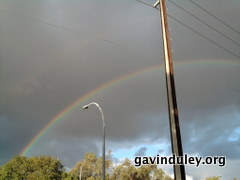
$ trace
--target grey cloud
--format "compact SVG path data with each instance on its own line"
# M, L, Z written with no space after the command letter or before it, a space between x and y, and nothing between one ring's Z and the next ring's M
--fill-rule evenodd
M103 1L99 2L89 1L62 0L57 2L48 0L38 1L25 0L20 3L16 0L1 0L0 23L1 27L0 34L1 39L0 48L0 93L1 153L10 152L16 154L53 118L76 100L105 83L141 69L163 63L163 56L159 16L158 12L135 1ZM107 150L146 146L151 149L151 144L165 143L170 146L170 139L164 69L140 74L115 83L83 101L55 124L31 150L30 155L47 154L57 155L69 167L82 157L85 152L91 151L100 155L102 138L102 124L100 115L97 109L92 108L87 111L82 111L80 107L92 101L98 101L104 112L106 123ZM239 125L239 93L230 88L240 89L238 78L240 74L238 60L211 43L170 19L173 54L177 95L184 152L189 153L198 153L202 155L226 155L231 159L239 159L239 139L232 141L228 140ZM219 3L213 2L201 2L202 6L209 8L215 14L238 29L238 2L229 2L226 7L223 0ZM168 3L170 13L195 29L216 41L233 52L238 53L239 49L212 32L178 10ZM221 30L237 40L240 38L228 29L212 20L206 19L215 27ZM180 1L184 7L195 12L200 18L205 18L202 12L188 3ZM187 61L191 63L187 65L176 65ZM206 63L209 59L213 63ZM223 59L225 63L218 62Z
M135 152L135 156L145 156L146 154L147 148L146 147L142 147L137 151Z
M33 156L44 155L48 155L57 157L68 167L73 167L77 162L82 160L84 158L84 154L88 152L92 152L100 156L102 155L101 146L102 141L99 141L91 137L77 137L79 138L66 136L56 135L54 134L49 137L43 137L40 139L40 143L37 143L34 148L34 151L30 151L28 155Z

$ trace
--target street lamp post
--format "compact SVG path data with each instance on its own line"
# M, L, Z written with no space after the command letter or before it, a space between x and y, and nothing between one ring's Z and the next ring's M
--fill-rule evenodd
M105 180L105 122L103 112L99 104L95 102L91 102L93 103L89 103L88 105L83 106L83 109L88 109L89 107L89 106L93 105L97 106L97 107L101 113L102 120L103 124L103 136L102 151L102 159L103 157L102 162L102 180Z
M79 180L83 179L82 178L82 168L83 164L81 164L79 171Z

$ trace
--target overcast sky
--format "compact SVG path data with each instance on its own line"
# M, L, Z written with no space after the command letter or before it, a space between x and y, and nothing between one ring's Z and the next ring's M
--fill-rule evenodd
M164 64L159 13L157 10L133 0L20 0L0 0L0 159L1 165L21 151L42 128L54 117L79 98L106 83L135 72ZM170 18L169 22L172 44L179 115L184 153L206 156L214 156L219 155L227 157L227 166L223 168L215 166L186 167L186 172L191 179L198 180L209 176L220 175L225 179L240 178L240 80L240 10L240 2L236 0L192 0L175 1L180 6L194 15L198 20L167 0L168 13L180 22ZM101 156L102 130L102 124L99 112L94 106L85 112L80 107L92 101L99 102L104 112L106 123L106 150L112 150L114 159L132 158L136 155L152 156L157 154L164 155L171 155L171 150L164 69L159 67L150 69L118 81L101 91L98 91L65 116L44 134L37 144L29 151L28 156L45 155L57 156L69 168L83 158L83 154L87 152L94 152ZM198 7L194 3L207 10L226 24L220 22ZM172 175L172 166L162 166L168 173ZM154 4L154 0L144 0L150 4Z

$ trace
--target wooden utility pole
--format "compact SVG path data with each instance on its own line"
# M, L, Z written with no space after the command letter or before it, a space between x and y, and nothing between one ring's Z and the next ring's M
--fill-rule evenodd
M174 74L173 64L170 39L170 35L168 25L167 15L166 8L166 4L165 0L158 0L154 5L155 9L159 4L160 8L160 14L162 30L163 43L164 51L165 63L166 85L167 89L168 107L169 114L170 128L171 139L172 149L172 153L176 155L177 156L183 156L182 144L181 139L180 128L178 114L177 102L175 89ZM186 178L184 165L174 165L174 172L175 180L185 180Z

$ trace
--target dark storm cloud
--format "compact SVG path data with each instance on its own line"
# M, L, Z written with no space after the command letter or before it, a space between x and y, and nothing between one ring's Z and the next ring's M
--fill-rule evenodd
M125 82L126 89L121 89L122 84L117 85L109 90L101 94L101 98L97 96L90 101L95 100L101 103L105 114L107 133L107 139L110 141L116 141L130 147L143 143L156 142L159 140L167 140L170 144L168 121L166 110L166 101L163 88L158 85L164 84L164 81L158 84L158 77L155 81L151 81L153 72L151 75L143 78L143 76ZM238 100L231 94L225 100L226 105L221 103L221 99L214 99L217 97L223 97L230 90L222 86L222 90L216 91L212 94L211 92L207 93L207 89L214 88L211 79L202 81L201 90L197 91L198 96L192 97L191 94L197 85L181 89L179 88L180 95L179 104L182 104L180 110L180 119L182 131L184 149L189 153L199 152L202 155L212 154L213 151L217 155L230 153L229 158L236 158L237 142L228 142L227 137L233 132L235 127L239 125L237 117L237 108ZM79 110L74 111L61 122L56 129L55 133L65 133L66 135L81 136L90 136L97 138L101 141L101 123L97 109L93 108L86 111L81 111L79 106ZM235 148L216 151L217 146L227 147L231 143ZM209 104L209 98L213 98L216 102ZM137 94L129 89L138 89ZM200 70L208 68L204 65ZM228 107L226 104L236 104ZM158 91L153 98L154 91ZM115 102L118 97L123 97ZM216 141L216 146L211 144ZM231 115L223 115L227 112ZM156 73L160 77L161 73ZM107 148L112 149L111 145ZM110 108L109 104L113 105ZM198 76L196 69L195 72ZM205 70L205 74L208 72ZM97 126L92 126L94 124ZM210 143L205 143L207 141Z
M230 159L239 159L239 154L237 153L240 147L239 144L238 133L235 134L235 139L231 140L232 135L236 130L239 126L239 120L238 122L239 115L235 111L233 107L227 107L229 108L221 109L214 113L203 116L200 120L196 121L198 119L192 119L195 121L188 124L184 123L185 127L188 131L182 133L186 136L183 136L186 141L186 152L191 153L197 152L204 156L212 155L217 156L223 155ZM204 124L200 121L204 121L206 118L207 122ZM228 116L225 112L229 112Z
M164 151L165 150L161 149L159 150L158 151L159 155L160 154L164 153Z
M43 155L41 154L53 156L60 158L67 167L73 167L76 163L84 158L84 154L88 152L92 152L100 156L101 152L101 142L91 137L72 137L57 135L53 135L49 138L50 137L43 137L40 141L41 143L36 144L34 148L34 153L30 152L29 155Z
M37 1L25 0L20 2L16 0L1 0L0 21L0 59L0 92L1 152L2 158L5 152L19 153L35 134L45 126L51 119L77 99L103 84L123 75L157 64L163 64L163 58L159 15L158 11L133 1L86 1L66 0L56 1L49 0ZM159 147L164 154L170 154L170 139L164 70L147 72L115 84L87 99L72 111L67 114L54 126L48 131L29 153L29 155L48 154L58 156L69 167L81 159L86 152L94 152L100 155L102 138L102 124L98 110L94 107L85 111L81 110L81 106L93 101L99 102L104 112L106 124L106 130L107 150L114 150L122 148L143 147L151 148L151 144L166 143L167 149ZM220 65L217 60L231 61L236 59L225 51L176 22L170 18L172 40L173 56L175 62L211 60L217 63L175 66L175 76L181 128L184 152L191 154L198 153L202 155L226 155L230 159L239 159L239 136L236 129L240 127L239 118L239 94L228 87L240 89L238 78L240 74L239 65ZM173 5L168 3L169 13L235 53L239 53L239 48L227 40L201 24L193 18L183 13ZM225 1L201 2L203 6L213 10L213 13L236 28L240 29L238 22L239 13L238 2L228 2L226 7ZM183 6L226 34L239 41L239 36L215 20L211 19L187 1L180 1Z
M135 154L134 156L145 156L147 149L146 147L141 147Z

